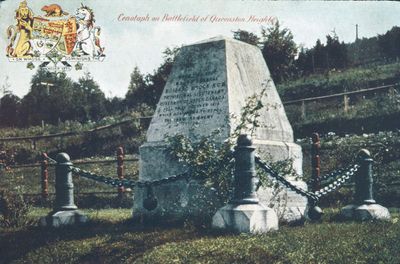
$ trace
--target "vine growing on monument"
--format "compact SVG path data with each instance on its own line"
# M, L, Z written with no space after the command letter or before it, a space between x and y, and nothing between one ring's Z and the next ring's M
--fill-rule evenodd
M265 107L269 108L263 104L263 97L266 96L268 85L270 85L270 81L263 84L261 92L252 96L247 99L239 117L233 117L237 122L235 129L229 138L222 142L217 138L221 139L221 130L214 130L210 135L201 137L200 140L194 140L184 135L180 134L166 137L168 147L167 152L174 158L185 165L190 171L192 177L203 182L204 186L215 190L219 198L224 202L228 202L232 194L234 164L233 149L236 144L237 137L241 134L246 133L252 135L261 123L259 119L260 115L259 111ZM261 170L257 170L257 174L260 180L258 187L266 187L273 188L272 200L278 201L280 204L281 189L278 184L271 181L268 176ZM291 160L283 160L285 161L269 162L275 170L285 175L294 174Z

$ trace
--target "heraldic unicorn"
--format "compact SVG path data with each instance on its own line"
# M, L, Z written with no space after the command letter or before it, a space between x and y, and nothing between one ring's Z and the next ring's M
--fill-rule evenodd
M6 33L9 42L6 49L6 54L10 61L39 61L44 62L44 64L52 62L56 64L60 62L67 66L68 61L101 61L105 58L104 49L100 42L100 27L95 25L94 13L92 9L82 4L76 11L74 15L69 15L70 13L63 10L61 6L57 4L46 5L41 8L43 15L35 15L25 0L20 3L18 8L15 12L16 25L9 26Z

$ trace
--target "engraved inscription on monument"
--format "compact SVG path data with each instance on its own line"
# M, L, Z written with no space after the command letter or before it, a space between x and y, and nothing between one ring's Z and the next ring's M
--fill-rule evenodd
M190 76L179 77L184 81L177 81L174 88L167 91L159 103L159 107L156 112L159 117L163 117L162 122L168 123L172 122L191 123L198 121L203 121L207 119L212 119L223 112L219 104L226 98L226 81L219 82L215 73L202 78L198 78Z
M166 136L171 136L178 133L191 137L193 139L208 135L217 128L221 128L226 137L229 133L228 124L229 113L228 108L228 92L226 74L226 66L224 52L222 52L225 47L225 42L203 44L201 48L194 46L183 47L180 53L174 64L173 71L169 77L147 134L147 140L152 142L157 141L163 141ZM208 50L208 56L204 56L204 50Z

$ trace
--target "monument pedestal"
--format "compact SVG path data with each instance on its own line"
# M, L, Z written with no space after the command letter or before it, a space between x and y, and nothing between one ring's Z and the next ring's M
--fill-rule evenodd
M269 206L274 209L278 216L279 220L285 223L294 223L299 221L303 221L308 201L306 197L300 195L295 192L280 185L280 189L278 193L273 188L259 188L257 194L261 202ZM266 161L272 161L274 162L284 160L292 160L291 166L297 175L303 175L302 166L302 151L300 146L292 142L287 142L267 140L254 140L254 145L259 156ZM307 184L300 179L296 179L292 177L285 178L292 184L302 189L307 190L308 188Z
M216 229L222 229L229 230L234 232L243 233L264 233L275 230L278 230L278 218L274 210L270 208L266 207L261 204L242 204L238 205L232 204L228 204L217 211L212 220L212 227Z
M63 226L79 224L86 223L88 220L87 216L83 214L80 210L69 210L67 211L59 211L50 213L48 216L40 218L40 223L39 221L40 226L45 227L59 227Z
M258 111L259 126L254 129L252 136L258 153L262 159L273 161L291 159L293 167L298 175L302 175L302 158L301 147L293 142L293 132L260 49L255 46L239 41L223 37L217 37L182 47L177 55L171 72L169 76L147 132L147 141L140 149L139 181L152 181L162 179L185 172L185 166L170 158L166 152L165 137L180 134L188 138L193 142L199 141L203 137L208 137L218 129L219 132L215 139L217 145L228 139L235 133L247 99L255 95L264 95L260 100L265 107ZM168 215L180 218L190 215L204 214L217 209L219 205L214 206L216 196L199 184L190 191L186 191L183 183L167 183L153 188L153 192L158 201L157 207L152 211L143 208L143 202L146 197L146 189L136 188L134 199L134 217ZM285 194L287 210L283 212L289 216L282 218L286 221L298 220L304 213L307 202L303 197L289 191ZM186 206L179 205L186 195L190 198ZM207 205L209 209L198 208L198 203ZM259 194L267 198L261 201L265 204L270 204L266 195ZM305 183L298 182L302 187L306 187Z
M141 187L136 187L134 193L133 217L135 220L144 218L158 220L162 218L166 221L180 221L188 218L201 217L210 219L217 209L223 205L218 200L215 191L205 187L202 183L192 179L187 180L180 180L159 185L152 187L153 195L157 202L157 207L152 210L148 210L143 206L144 202L148 196L148 189ZM186 172L185 166L174 159L167 153L167 146L165 142L147 142L140 147L140 159L139 168L141 181L152 181L166 178Z
M346 206L341 209L341 214L345 219L350 220L366 221L373 220L379 220L388 221L392 218L391 217L390 213L387 208L375 203L373 204L367 204L357 205L351 204Z

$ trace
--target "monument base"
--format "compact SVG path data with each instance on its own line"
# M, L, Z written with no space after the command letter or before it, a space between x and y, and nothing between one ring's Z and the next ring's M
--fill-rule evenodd
M391 219L391 216L387 208L382 206L378 204L367 204L357 205L351 204L342 208L341 213L342 217L348 220L368 221L371 220L380 220L387 221Z
M278 216L279 221L283 223L294 224L304 221L305 213L307 206L308 202L307 198L302 196L291 190L288 190L287 188L280 185L278 189L274 188L261 188L256 192L259 198L261 203L265 204L274 209ZM296 186L302 189L307 190L307 185L304 181L298 180L293 179L295 178L289 178L288 180L291 184Z
M144 215L148 219L154 218L154 220L161 218L178 220L189 217L190 218L202 216L204 218L211 218L218 208L223 205L218 199L216 193L197 181L190 181L189 185L185 180L176 182L163 184L158 186L152 187L154 195L158 203L156 209L149 211L143 207L143 203L147 196L147 192L146 188L135 188L133 212L133 218L141 219ZM165 142L147 142L140 147L140 165L139 169L140 173L139 179L142 181L151 181L165 178L182 173L186 170L183 164L178 163L176 160L170 158L167 152L167 146ZM272 188L260 188L257 193L261 203L273 208L276 212L280 221L291 224L303 221L305 212L307 205L307 198L283 187L277 191ZM262 159L268 161L293 160L293 168L298 175L302 175L302 166L301 168L302 154L301 148L298 144L264 140L255 140L256 151ZM291 178L287 178L292 184L301 188L307 190L307 186L304 181ZM273 156L268 153L274 153Z
M272 188L260 188L257 194L260 199L260 202L267 205L275 210L280 222L291 224L303 221L308 202L306 197L301 196L295 192L280 185L280 189L277 190ZM300 146L291 142L287 142L268 140L258 140L254 140L254 145L256 148L259 155L263 160L275 162L285 160L291 162L291 165L296 174L301 176L303 175L302 166L302 151ZM299 179L295 179L294 177L287 177L286 179L292 184L302 189L307 190L308 188L305 182Z
M232 204L228 204L217 211L212 220L212 227L215 229L222 229L240 233L265 233L271 231L278 230L278 218L274 210L265 206L261 204L244 204L238 205Z
M147 188L135 187L134 195L133 216L134 221L145 221L150 224L160 221L164 223L169 222L180 222L189 219L193 219L197 221L210 222L214 212L224 204L219 200L215 191L215 190L205 187L204 184L195 180L181 180L172 182L152 187L153 197L149 197ZM145 202L148 198L157 200L155 209L150 210L146 209L144 205Z
M50 213L48 216L40 218L39 225L43 227L59 227L63 226L79 224L86 223L88 220L87 216L83 214L80 210L71 210L67 211L59 211Z

